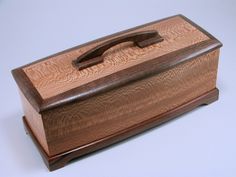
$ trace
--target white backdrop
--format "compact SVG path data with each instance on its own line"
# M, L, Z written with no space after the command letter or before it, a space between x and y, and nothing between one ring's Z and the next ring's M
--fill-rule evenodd
M57 176L110 177L114 176L137 177L151 176L172 177L236 177L236 115L235 111L236 87L236 9L236 1L204 0L191 1L187 0L174 1L166 0L159 1L155 0L136 1L122 0L116 1L108 0L91 1L67 0L63 1L57 0L42 0L38 1L26 0L0 0L0 101L0 158L0 176L29 176L40 177L48 175ZM218 38L224 45L221 51L217 84L220 91L220 100L208 106L201 107L169 123L142 134L105 150L86 157L49 174L38 152L29 137L25 135L21 118L23 114L16 86L9 70L41 58L88 41L132 27L180 13L188 17Z

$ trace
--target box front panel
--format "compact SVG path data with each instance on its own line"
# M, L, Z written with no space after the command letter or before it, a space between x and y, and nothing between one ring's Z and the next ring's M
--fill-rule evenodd
M50 156L90 143L122 130L177 107L215 88L219 53L218 49L202 56L178 65L171 69L125 86L97 96L88 99L83 101L71 104L48 111L43 114L43 118Z

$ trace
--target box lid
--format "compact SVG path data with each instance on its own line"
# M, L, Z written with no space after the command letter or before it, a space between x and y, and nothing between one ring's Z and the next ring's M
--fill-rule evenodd
M222 46L220 42L207 32L182 15L177 15L168 18L153 22L98 39L75 47L53 55L13 70L12 73L20 89L27 99L38 112L45 111L77 100L83 100L95 95L99 94L124 85L163 71L180 63L198 56Z

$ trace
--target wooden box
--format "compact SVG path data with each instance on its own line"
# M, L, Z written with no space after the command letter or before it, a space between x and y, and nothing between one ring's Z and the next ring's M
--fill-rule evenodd
M218 90L216 86L216 81L219 53L219 49L222 45L217 39L182 15L178 15L153 22L114 34L64 51L13 70L13 75L18 85L22 101L24 112L23 118L27 132L31 135L49 169L54 170L63 166L68 162L73 159L117 142L167 121L202 104L208 104L218 99Z

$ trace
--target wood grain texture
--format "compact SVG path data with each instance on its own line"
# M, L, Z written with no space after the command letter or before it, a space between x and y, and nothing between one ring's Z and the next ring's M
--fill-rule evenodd
M29 79L23 70L19 68L12 70L12 74L17 84L21 94L24 95L25 98L37 112L40 112L40 106L43 102L43 100L42 98L33 84Z
M41 114L38 113L32 106L21 92L22 91L19 91L22 103L24 114L26 118L25 118L27 122L29 127L30 127L33 132L35 137L36 137L39 142L39 143L47 153L49 153L48 146L47 142L44 128L42 120L42 118Z
M48 156L43 149L26 121L26 117L23 117L23 120L27 134L29 134L39 151L45 163L50 171L58 169L65 166L68 162L74 159L87 154L108 146L135 135L139 133L171 120L177 116L189 111L200 105L210 104L218 99L219 92L217 88L205 93L194 99L175 108L157 116L151 118L147 120L123 130L110 135L98 140L85 145L63 153L53 156Z
M182 15L178 15L164 20L153 22L84 44L11 71L20 89L25 114L24 121L27 129L30 133L39 148L46 163L51 170L61 167L72 159L109 145L171 119L201 104L207 104L218 99L218 91L216 87L216 79L219 53L219 49L222 45L217 39ZM71 61L95 46L119 36L145 30L157 30L164 39L163 42L141 49L130 43L125 43L114 46L103 54L104 62L80 71L72 66Z
M39 92L43 99L47 99L54 96L103 77L146 61L186 47L209 39L209 37L200 31L198 29L179 16L154 24L143 27L131 32L146 30L157 30L164 39L164 41L159 44L157 44L141 49L130 43L121 44L113 47L104 54L104 63L102 63L87 69L79 71L71 65L71 61L93 47L104 41L101 41L87 45L77 49L53 57L49 59L23 68L24 71Z
M210 39L209 40L198 43L177 51L169 53L165 55L134 66L120 71L115 73L86 84L82 86L75 88L60 94L48 99L44 100L45 101L36 108L37 111L39 107L40 112L42 112L72 103L77 101L81 101L100 94L105 93L111 90L119 88L129 84L162 72L166 70L170 69L181 63L192 59L206 54L220 48L221 44L218 40Z
M216 74L219 54L219 50L215 50L205 55L180 64L173 68L164 72L128 85L88 99L83 101L77 102L44 112L43 115L43 121L49 149L49 157L89 143L108 135L127 128L157 115L161 114L195 98L204 93L215 88L216 82ZM95 129L97 133L93 133Z
M202 28L184 16L182 15L178 15L155 21L107 36L85 43L44 58L31 63L13 70L12 71L13 76L17 83L19 88L29 102L37 112L42 113L42 112L72 103L72 102L84 100L89 98L123 86L144 78L150 77L151 75L159 73L176 65L180 63L205 54L209 52L217 49L221 47L222 43ZM122 36L128 33L162 22L177 17L178 17L183 19L204 34L209 37L209 39L181 49L150 60L141 63L106 76L93 81L83 85L64 92L54 96L47 99L43 99L33 84L24 71L23 68L42 62L49 60L49 59L63 55L95 43L100 43L103 41L109 40L118 36Z

